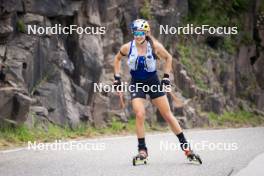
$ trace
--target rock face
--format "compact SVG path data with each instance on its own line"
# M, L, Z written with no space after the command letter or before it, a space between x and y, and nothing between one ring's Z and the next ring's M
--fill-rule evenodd
M27 118L27 114L28 116L30 106L32 101L30 97L21 93L19 89L8 87L2 87L4 88L0 88L0 100L1 98L0 107L1 110L0 115L0 120L12 120L13 123L23 123Z
M43 1L33 0L0 0L0 64L6 65L4 70L1 66L0 119L10 119L21 123L36 118L61 125L68 125L74 128L81 122L90 123L98 127L103 126L114 116L123 121L127 121L129 116L133 115L128 95L125 96L126 109L120 109L118 95L93 93L93 83L100 82L106 82L112 80L113 74L112 66L114 56L122 44L131 40L129 25L132 20L146 15L152 17L150 21L153 29L153 33L176 58L177 56L177 37L168 35L158 35L160 24L172 26L177 26L181 20L188 12L188 1L180 0L159 1L155 0L151 1L149 14L144 14L140 9L147 6L145 0L113 0L109 1L81 0L47 0ZM218 72L221 62L208 61L206 65L208 69L208 83L210 87L221 87L223 91L213 89L213 93L199 89L184 67L180 60L173 59L174 81L180 92L187 98L193 98L193 102L181 110L173 110L176 114L180 112L179 116L187 116L180 119L186 127L199 126L206 122L191 106L207 111L212 111L216 113L222 113L226 107L235 102L235 97L245 93L244 88L248 90L246 98L255 104L259 110L264 110L264 80L263 76L264 56L264 39L263 22L257 27L256 43L249 46L241 46L238 52L234 56L220 57L232 62L222 62L225 69ZM64 26L75 25L85 27L98 27L102 26L106 28L106 34L102 35L73 34L69 35L54 35L50 34L40 35L27 35L28 25L45 26L53 26L58 23ZM149 104L147 105L148 123L155 121L155 109ZM122 80L129 80L129 73L124 58ZM251 34L255 34L252 20L247 20L250 26L248 30ZM250 12L253 16L258 12Z

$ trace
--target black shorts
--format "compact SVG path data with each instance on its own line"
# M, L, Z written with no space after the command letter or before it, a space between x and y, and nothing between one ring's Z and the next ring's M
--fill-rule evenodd
M161 89L161 85L159 80L157 74L155 74L149 78L145 80L136 80L132 78L130 84L130 91L131 99L136 98L143 98L145 99L147 94L149 95L151 99L157 98L165 95L164 91ZM136 88L136 85L138 85L138 88ZM148 87L150 88L147 88Z

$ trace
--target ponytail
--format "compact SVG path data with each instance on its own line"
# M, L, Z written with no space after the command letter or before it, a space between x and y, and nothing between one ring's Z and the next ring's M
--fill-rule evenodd
M150 44L152 49L152 53L154 57L154 59L158 59L160 58L156 55L155 48L153 41L157 40L151 35L147 35L146 38L146 39Z

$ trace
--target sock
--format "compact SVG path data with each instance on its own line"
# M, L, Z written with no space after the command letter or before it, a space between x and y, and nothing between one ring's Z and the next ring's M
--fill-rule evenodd
M146 150L147 151L146 143L145 142L145 138L138 138L138 150Z
M182 150L185 151L186 149L190 150L190 146L185 137L183 133L183 132L180 133L176 135L178 137L180 144Z

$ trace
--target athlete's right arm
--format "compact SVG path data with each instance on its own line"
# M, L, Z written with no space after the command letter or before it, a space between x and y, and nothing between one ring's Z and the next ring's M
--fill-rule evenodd
M123 56L127 56L129 53L130 42L128 43L127 43L121 46L120 50L118 52L115 56L114 61L114 73L116 76L120 76L121 64L121 60Z

